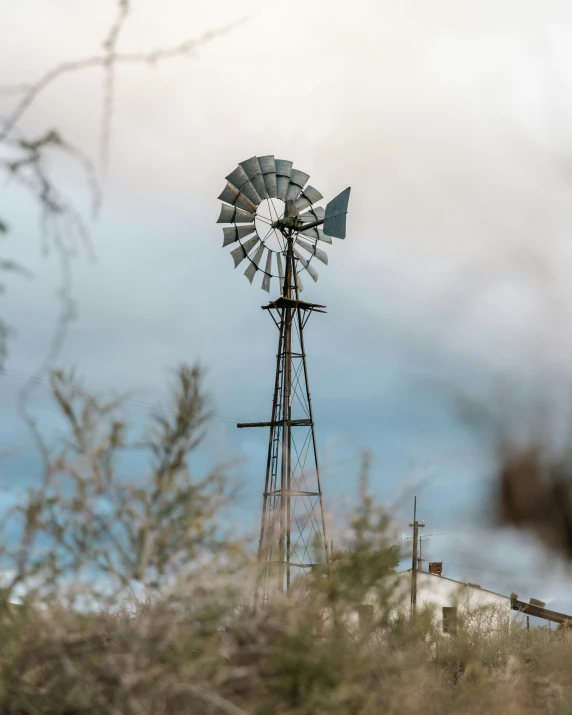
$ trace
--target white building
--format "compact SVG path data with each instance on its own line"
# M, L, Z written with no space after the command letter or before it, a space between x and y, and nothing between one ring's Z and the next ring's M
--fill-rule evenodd
M429 563L429 572L416 571L416 609L418 613L430 611L436 627L444 633L455 634L460 623L469 630L492 633L506 630L515 619L529 626L529 619L548 627L572 627L572 616L547 609L544 603L533 598L528 602L520 601L516 593L506 596L487 589L478 584L453 580L442 575L442 562ZM374 618L382 595L384 609L388 606L396 617L399 613L407 617L411 614L412 570L408 569L388 577L383 595L374 590L361 606L348 617L348 625L357 626L363 620L365 625Z
M495 630L501 627L507 628L510 622L511 612L511 601L510 597L491 591L473 583L457 581L446 577L437 572L418 571L416 593L417 612L430 608L433 612L435 622L445 633L454 632L460 619L468 627L478 630ZM411 569L398 574L400 595L405 605L410 607L411 599Z
M458 581L442 576L442 563L430 564L431 572L417 571L416 608L418 613L431 610L436 628L446 633L454 634L461 620L465 627L483 632L490 632L508 628L510 623L512 605L511 598L484 588L476 584ZM412 574L410 569L395 574L391 590L392 609L396 615L400 612L407 615L411 612L411 594ZM360 607L359 620L373 618L376 607L376 594L372 593L370 598Z

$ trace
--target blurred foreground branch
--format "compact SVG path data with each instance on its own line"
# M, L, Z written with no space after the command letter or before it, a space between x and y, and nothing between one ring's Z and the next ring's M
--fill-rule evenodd
M497 496L500 520L503 525L530 530L535 533L546 547L572 561L572 460L568 458L555 458L546 445L533 444L520 448L506 445L501 451L499 471L497 478Z
M22 540L8 569L14 574L10 588L26 583L48 593L55 593L71 576L102 584L104 592L114 593L116 589L159 588L197 561L202 553L215 554L222 546L212 518L224 501L226 489L222 472L217 468L202 479L193 478L189 458L201 442L208 417L200 367L181 366L169 405L153 414L150 432L142 442L128 443L128 428L121 416L122 399L99 399L84 389L73 374L55 370L52 375L53 394L64 420L64 438L56 448L42 440L41 451L44 456L44 479L41 487L31 490L26 504L16 508ZM125 473L131 462L142 463L151 471L129 478Z
M21 120L42 93L65 75L95 68L103 70L104 94L100 130L100 153L105 167L108 160L115 92L115 74L118 66L125 63L151 65L177 57L194 56L201 47L226 34L242 23L245 19L232 22L171 46L150 51L124 53L117 51L117 44L132 5L129 0L118 0L116 18L103 42L103 53L60 63L50 68L35 81L0 87L0 95L10 106L0 118L0 175L7 183L15 182L27 189L39 210L40 228L44 251L54 250L59 255L62 280L60 292L62 308L57 327L48 354L34 377L39 377L51 363L61 348L68 325L75 315L71 294L71 260L79 247L91 249L87 224L81 213L66 195L52 169L54 154L70 157L79 164L85 177L93 216L97 216L101 203L101 189L96 169L90 158L64 138L57 127L44 128L34 132L24 128ZM6 342L10 333L7 322L0 319L0 368L6 352ZM0 234L8 234L10 223L6 216L0 215ZM32 387L31 382L23 393L22 410ZM0 266L0 270L11 270L6 262Z

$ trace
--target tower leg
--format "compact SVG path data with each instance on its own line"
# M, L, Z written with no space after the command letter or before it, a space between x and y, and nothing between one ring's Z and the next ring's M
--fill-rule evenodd
M301 308L282 308L278 316L279 336L274 395L269 440L258 558L263 568L262 598L267 600L270 590L288 591L302 573L318 563L327 563L329 558L316 439L303 335L306 316Z
M292 248L293 240L290 235L286 252L286 267L282 297L268 306L279 332L278 347L271 419L269 423L243 424L238 426L270 426L258 555L263 580L256 590L255 603L266 601L272 591L284 592L289 590L301 575L319 563L328 563L329 559L316 440L304 341L304 329L311 311L324 307L300 301L296 276L296 264Z

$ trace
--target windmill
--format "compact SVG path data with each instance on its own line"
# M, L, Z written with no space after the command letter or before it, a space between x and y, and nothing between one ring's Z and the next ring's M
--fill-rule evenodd
M298 574L320 562L325 563L329 560L316 441L304 342L304 329L311 314L324 311L324 306L300 300L304 273L317 282L316 260L327 265L328 256L321 246L332 243L332 237L345 239L349 187L324 207L316 205L324 196L308 183L309 175L292 167L294 163L269 155L245 160L226 178L227 184L218 198L223 202L218 222L232 225L223 229L223 247L230 246L235 268L246 264L245 274L250 282L261 276L261 287L269 293L273 279L278 281L281 296L263 307L272 317L279 333L271 421L237 424L239 428L269 428L269 437L258 555L262 568L262 600L266 600L271 590L288 591Z

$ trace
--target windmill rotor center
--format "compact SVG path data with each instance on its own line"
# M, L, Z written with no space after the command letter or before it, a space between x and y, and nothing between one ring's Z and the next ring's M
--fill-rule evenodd
M284 253L286 246L286 242L283 234L278 225L279 220L283 218L285 211L285 203L279 199L275 198L269 198L262 201L257 208L254 222L257 234L264 245L271 251Z
M303 224L302 220L297 217L283 217L272 223L272 228L278 229L286 236L290 234L292 230L299 231L303 228Z

